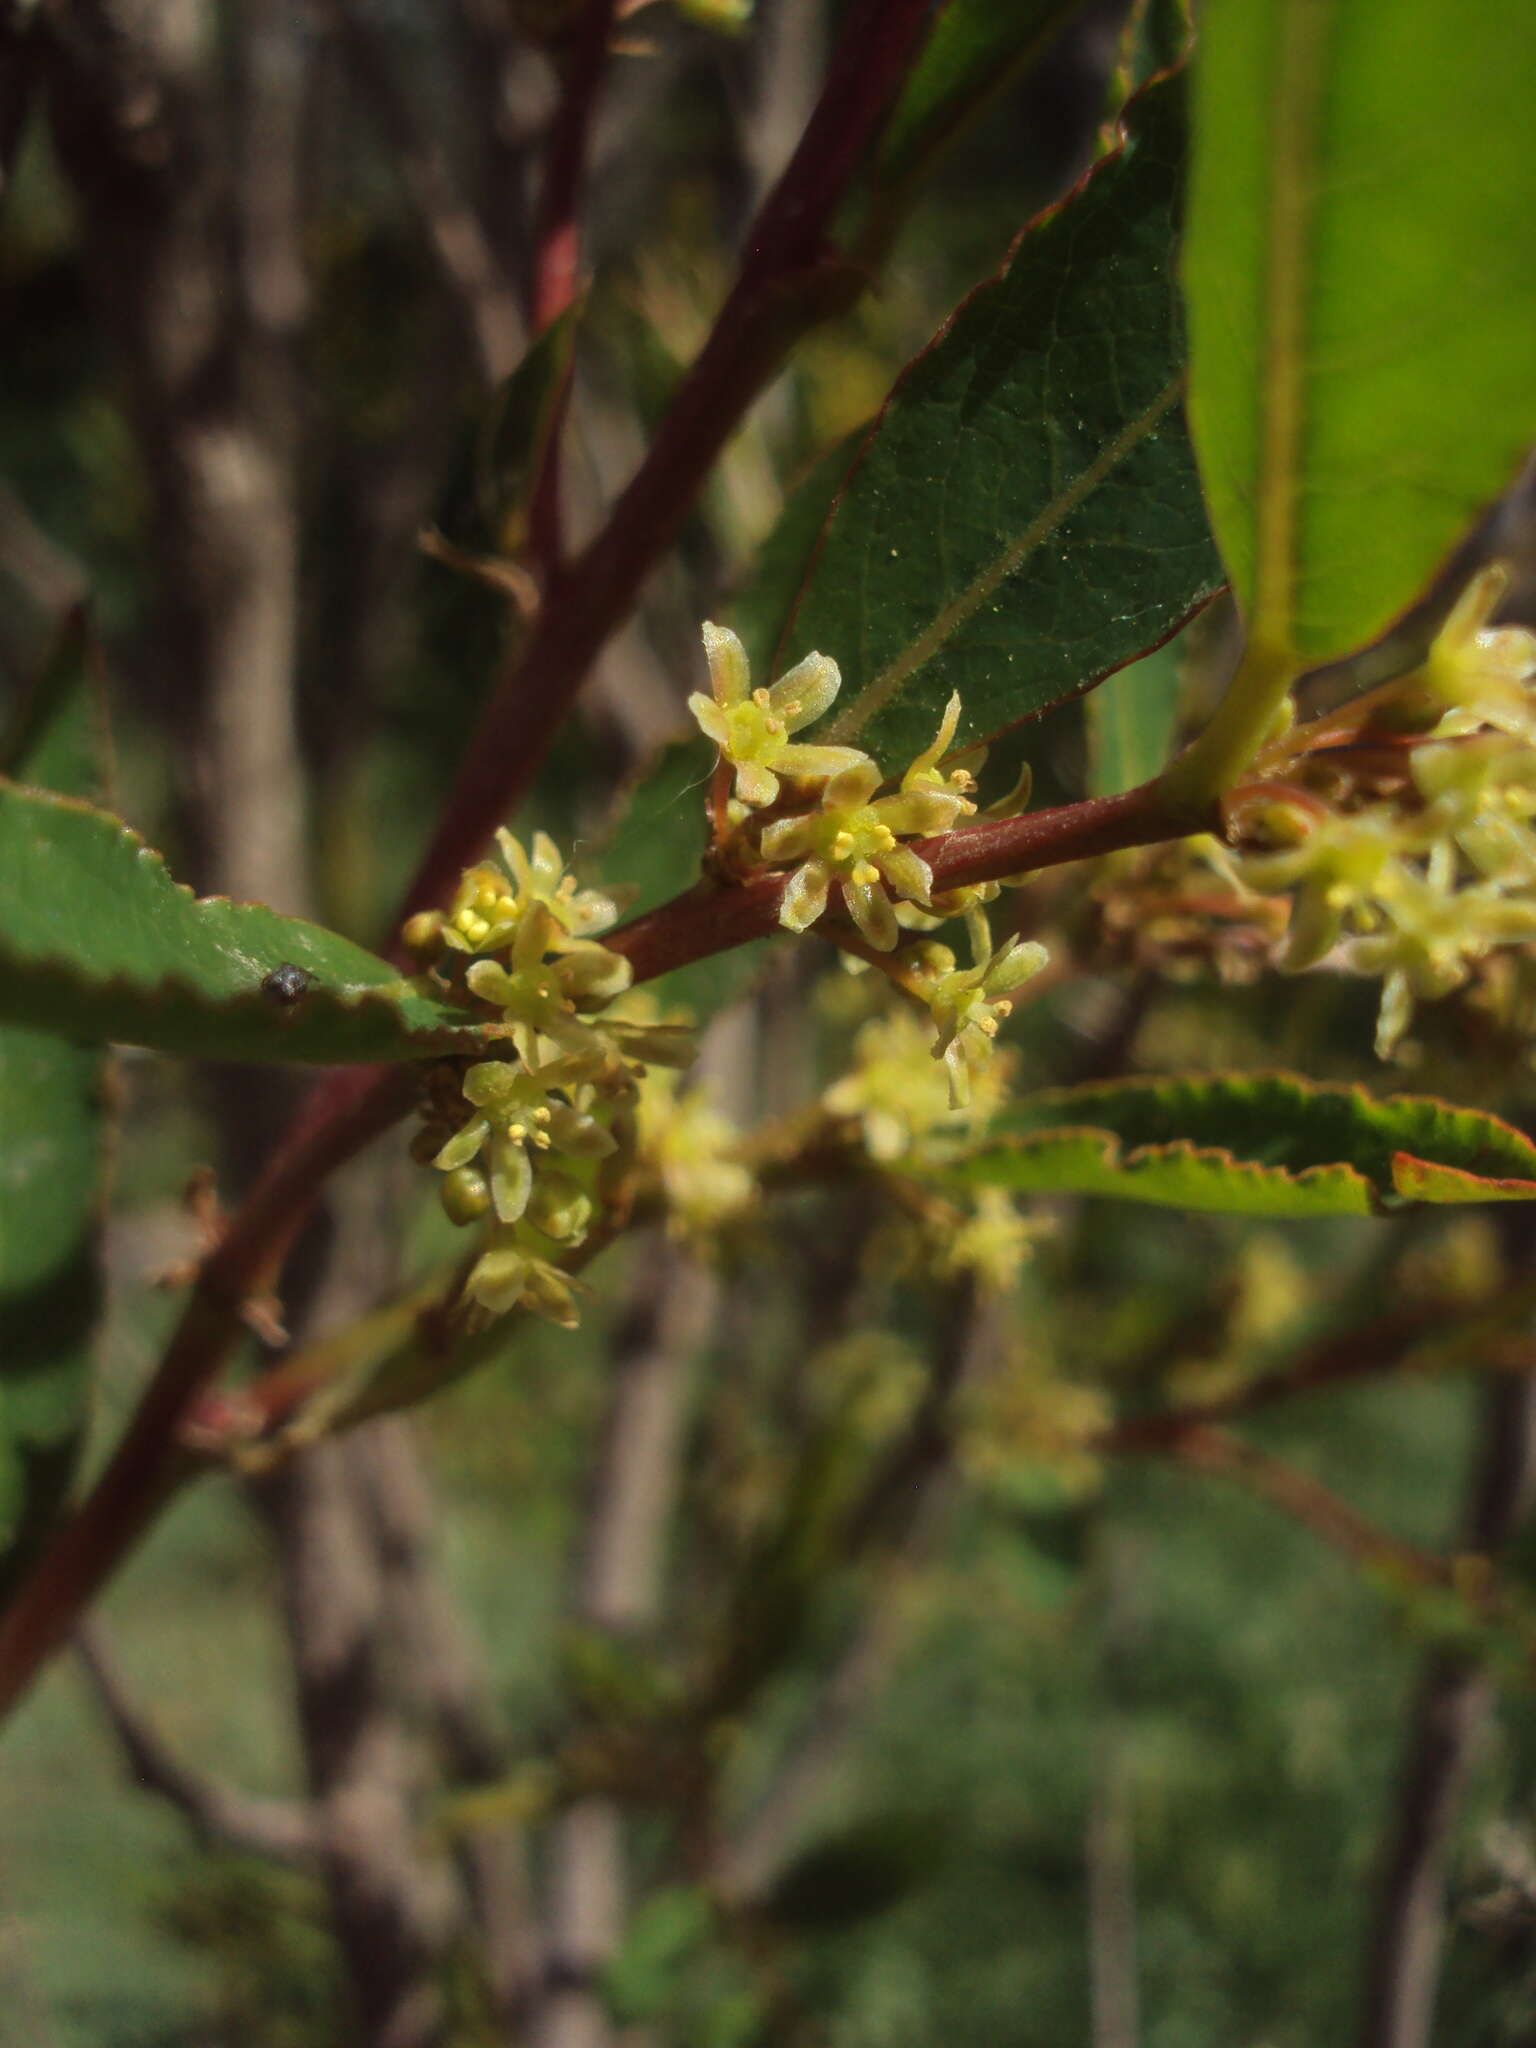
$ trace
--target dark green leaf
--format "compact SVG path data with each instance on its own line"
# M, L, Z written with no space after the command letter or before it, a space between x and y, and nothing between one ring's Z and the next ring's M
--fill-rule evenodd
M1213 523L1253 639L1280 667L1316 664L1362 647L1413 601L1478 509L1505 486L1536 436L1536 268L1529 248L1536 189L1530 113L1536 102L1536 20L1528 0L1457 7L1426 0L1205 0L1196 65L1196 133L1183 268L1190 320L1190 407Z
M974 294L899 381L833 509L778 665L816 648L838 659L845 676L842 700L814 738L861 741L894 769L928 742L950 690L963 692L962 744L995 733L1085 689L1162 639L1218 586L1220 573L1181 416L1182 341L1172 265L1183 134L1179 80L1156 84L1132 106L1126 145L1021 237L1005 271Z
M1536 1145L1497 1117L1422 1097L1371 1098L1361 1087L1315 1084L1286 1074L1149 1079L1044 1092L1016 1103L996 1121L979 1151L945 1171L947 1179L1020 1191L1093 1194L1214 1212L1275 1217L1367 1215L1400 1198L1433 1203L1536 1199Z
M865 426L825 453L787 498L778 521L756 555L750 576L729 606L729 620L747 650L755 682L770 682L777 648L804 587L832 507L870 429Z
M74 799L0 782L0 872L6 879L0 910L0 1019L70 1036L135 1044L212 1059L338 1063L420 1057L439 1049L474 1050L489 1030L418 982L402 981L388 963L326 929L258 906L197 897L172 880L161 857L117 817ZM283 1001L263 983L284 965L299 968L310 980L295 1000Z
M939 155L987 105L1013 86L1075 10L1079 0L948 0L938 17L881 136L873 178L882 196L903 195L928 172Z

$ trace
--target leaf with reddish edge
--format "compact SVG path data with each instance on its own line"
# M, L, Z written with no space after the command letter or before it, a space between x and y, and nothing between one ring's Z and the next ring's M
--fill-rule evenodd
M1147 1078L1040 1093L1017 1102L996 1119L979 1147L938 1169L945 1181L970 1186L1001 1186L1014 1191L1093 1194L1221 1213L1297 1218L1378 1213L1407 1200L1431 1203L1536 1199L1536 1143L1495 1116L1421 1096L1371 1097L1362 1087L1315 1083L1285 1073Z

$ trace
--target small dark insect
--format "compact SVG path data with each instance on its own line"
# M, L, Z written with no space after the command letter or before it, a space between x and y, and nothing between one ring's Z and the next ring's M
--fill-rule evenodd
M266 975L261 984L262 994L276 1007L288 1008L300 1002L314 983L315 977L308 971L294 964L285 962L280 964Z

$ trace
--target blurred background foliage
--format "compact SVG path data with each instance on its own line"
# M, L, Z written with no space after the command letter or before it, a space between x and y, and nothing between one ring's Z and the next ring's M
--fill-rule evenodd
M1287 2048L1351 2038L1428 1671L1498 1671L1447 1826L1447 1944L1438 2038L1465 2048L1529 2041L1536 2023L1536 1728L1528 1640L1485 1641L1460 1607L1338 1547L1229 1477L1094 1449L1110 1418L1225 1397L1299 1351L1394 1307L1484 1302L1529 1264L1529 1233L1476 1216L1269 1227L1062 1201L1000 1309L996 1367L929 1442L912 1431L929 1355L976 1306L965 1285L908 1287L913 1244L832 1194L799 1196L721 1243L719 1319L686 1371L683 1470L661 1612L637 1630L584 1623L569 1587L609 1392L657 1245L607 1255L576 1333L518 1321L496 1363L414 1418L434 1493L434 1559L481 1647L502 1754L474 1783L410 1766L425 1859L510 1836L543 1880L560 1803L614 1790L628 1823L631 1905L592 1994L619 2039L666 2048L900 2048L948 2040L1037 2048ZM430 248L365 46L457 182L494 193L498 173L526 185L551 86L531 11L361 0L307 16L288 47L313 72L294 424L301 491L296 701L315 895L325 918L370 943L419 853L509 625L505 599L417 551L419 527L491 548L473 477L489 378ZM350 2038L349 1993L318 1876L202 1839L174 1803L136 1786L96 1690L72 1661L41 1685L0 1755L0 2039L30 2048L317 2048ZM878 289L815 336L733 442L675 553L549 764L526 819L590 847L697 681L696 625L739 581L792 485L876 408L897 369L1093 154L1124 10L1080 8L1041 62L972 123L899 229ZM194 882L217 879L164 616L169 575L144 420L125 399L122 345L93 295L89 230L41 109L23 131L0 234L0 655L11 688L36 665L55 604L88 587L110 660L120 808ZM629 22L593 167L573 444L578 529L621 483L720 298L743 225L809 107L835 5L760 0L751 28L730 38L658 5ZM1243 957L1137 915L1152 859L1133 856L1093 877L1037 884L1043 909L1078 933L1088 972L1025 1009L1012 1030L1022 1077L1298 1063L1320 1078L1365 1075L1373 993L1335 979L1255 983ZM270 1522L235 1484L207 1483L177 1505L103 1604L123 1683L173 1753L256 1795L287 1798L303 1778ZM1395 1545L1454 1550L1491 1399L1474 1376L1446 1368L1328 1390L1243 1421L1250 1443L1340 1496ZM209 1087L144 1056L124 1055L95 1445L109 1443L168 1332L175 1300L156 1279L192 1246L182 1189L227 1143ZM761 1103L783 1112L841 1070L869 997L842 977L800 1012L801 962L763 959L752 1054ZM811 1739L816 1793L745 1898L707 1876L697 1843L708 1820L751 1814L828 1700L829 1672L847 1678L846 1714ZM1420 1081L1520 1118L1529 1072L1491 1044L1473 1003L1423 1021ZM505 2039L483 1957L450 1939L437 1960L448 2040ZM1021 741L1047 797L1084 786L1084 711L1066 706ZM403 1227L406 1272L444 1256L446 1233L390 1159L372 1175ZM514 67L515 102L494 139L464 111L487 35ZM514 274L523 252L491 207L482 225Z

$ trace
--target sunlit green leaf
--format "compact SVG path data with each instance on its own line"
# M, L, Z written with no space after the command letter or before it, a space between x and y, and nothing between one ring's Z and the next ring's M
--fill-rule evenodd
M1190 412L1215 530L1254 642L1301 666L1350 652L1377 636L1416 596L1478 510L1507 484L1536 435L1536 269L1529 246L1536 194L1530 111L1536 102L1536 17L1527 0L1459 7L1432 0L1205 0L1196 62L1195 143L1183 267L1190 323Z
M161 857L117 817L71 798L0 782L0 1019L69 1036L134 1044L211 1059L338 1063L419 1057L438 1049L471 1050L485 1039L487 1029L422 984L402 980L387 962L322 927L253 905L198 898L172 880ZM309 980L289 1001L263 983L284 965L298 968Z

